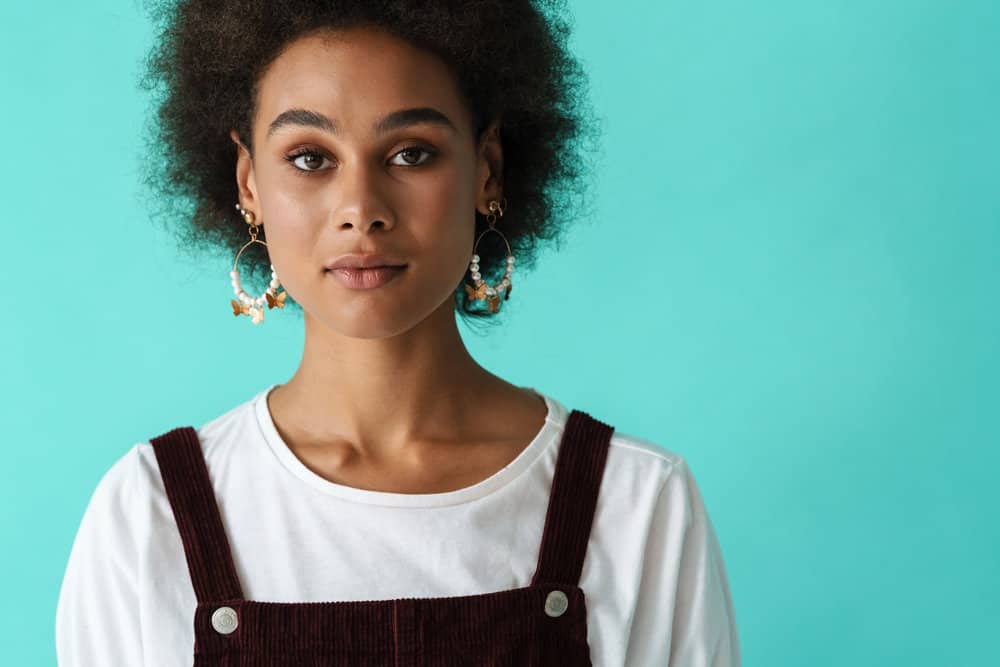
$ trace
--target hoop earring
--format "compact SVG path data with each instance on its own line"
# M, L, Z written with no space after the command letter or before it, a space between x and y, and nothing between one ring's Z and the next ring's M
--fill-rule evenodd
M491 314L498 312L502 294L505 301L509 300L512 289L511 276L515 259L506 236L495 228L497 213L502 217L508 200L504 197L503 204L496 200L490 200L489 205L490 213L486 216L489 227L481 233L475 242L469 270L475 286L465 284L466 293L470 299L485 301ZM491 286L484 281L479 271L479 255L475 253L480 241L490 230L500 234L507 248L507 264L503 278L495 286Z
M249 227L251 240L244 244L236 256L230 275L234 292L238 300L230 300L234 316L245 315L250 316L254 325L264 320L263 307L266 302L268 309L276 307L283 308L286 295L285 292L276 293L279 283L273 264L270 265L271 273L271 278L268 288L260 296L254 297L249 296L243 289L239 281L238 261L244 250L253 243L258 243L267 247L266 242L257 239L258 229L262 223L256 222L254 213L243 209L237 201L236 207Z

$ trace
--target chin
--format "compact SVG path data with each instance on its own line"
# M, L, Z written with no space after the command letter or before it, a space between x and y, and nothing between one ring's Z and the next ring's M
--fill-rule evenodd
M307 332L312 324L345 337L364 339L381 339L401 335L423 324L430 324L435 329L449 317L454 318L454 284L426 285L416 289L393 289L393 283L375 289L353 290L341 285L329 276L324 276L326 281L320 289L300 301L307 321ZM407 287L402 282L394 287Z

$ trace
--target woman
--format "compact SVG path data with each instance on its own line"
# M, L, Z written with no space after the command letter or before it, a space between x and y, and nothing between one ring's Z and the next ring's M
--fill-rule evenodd
M511 295L514 269L530 262L540 240L557 238L556 221L574 217L566 206L584 174L580 159L588 128L580 69L567 51L565 22L528 1L280 3L195 0L163 8L164 28L150 62L150 83L163 88L157 151L166 158L150 175L163 192L195 202L183 240L234 251L232 313L255 324L300 306L306 330L304 352L296 374L198 428L180 427L136 445L107 471L92 496L73 546L56 613L60 665L665 665L738 665L734 610L719 546L694 481L682 457L567 407L542 391L509 383L477 364L463 344L454 315L488 320ZM257 297L246 289L262 273L269 287Z

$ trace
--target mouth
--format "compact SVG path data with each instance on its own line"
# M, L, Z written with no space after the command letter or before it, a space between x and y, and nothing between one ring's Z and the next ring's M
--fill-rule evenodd
M340 256L326 263L325 268L329 270L334 270L339 268L350 269L387 268L399 268L407 265L406 261L401 257L385 253L363 253L357 252Z
M403 264L400 265L381 265L368 267L356 266L347 266L331 268L332 267L327 267L323 270L328 273L339 271L352 271L356 272L376 270L387 269L404 269L409 265Z
M387 265L376 267L363 268L357 267L350 267L331 269L327 269L327 273L331 274L343 285L352 289L370 289L380 287L390 282L404 272L408 265Z

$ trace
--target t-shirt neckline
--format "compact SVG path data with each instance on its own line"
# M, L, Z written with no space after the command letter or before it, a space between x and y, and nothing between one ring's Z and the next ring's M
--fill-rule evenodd
M267 404L267 396L280 383L275 383L258 393L252 400L256 420L264 440L273 454L286 469L310 487L325 494L357 503L399 507L422 508L441 507L465 503L484 497L509 483L527 470L531 465L561 434L566 421L567 409L562 403L547 394L532 387L521 386L544 399L547 409L544 423L527 446L507 465L490 476L472 485L446 492L413 494L377 491L357 488L333 482L324 478L311 470L291 451L276 429Z

